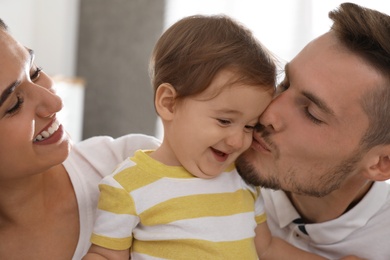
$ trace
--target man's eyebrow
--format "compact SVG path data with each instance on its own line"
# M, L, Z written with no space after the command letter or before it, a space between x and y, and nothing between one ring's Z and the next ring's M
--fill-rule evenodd
M7 87L5 89L1 94L0 97L0 108L3 104L7 99L15 90L17 86L21 84L21 82L22 81L18 80L12 83ZM32 64L34 60L35 56L34 51L30 49L26 48L30 55L30 64Z
M327 106L325 102L318 97L309 92L305 91L302 91L302 94L307 98L310 100L317 106L326 113L331 115L335 115L334 111L328 106Z
M303 96L304 96L311 101L324 112L331 115L335 115L335 112L322 100L317 96L307 91L302 91ZM289 69L289 63L286 63L285 68L285 74L288 79Z

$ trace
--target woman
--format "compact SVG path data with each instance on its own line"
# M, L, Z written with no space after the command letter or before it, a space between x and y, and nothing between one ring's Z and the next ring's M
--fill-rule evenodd
M80 259L88 251L90 234L92 230L94 209L96 205L98 196L97 184L104 175L110 173L119 162L139 148L154 148L159 144L156 139L140 135L130 135L115 140L108 137L96 137L82 142L74 146L71 151L71 141L55 115L62 109L62 101L55 93L52 80L34 63L34 52L16 41L7 31L6 25L0 19L0 166L0 259Z

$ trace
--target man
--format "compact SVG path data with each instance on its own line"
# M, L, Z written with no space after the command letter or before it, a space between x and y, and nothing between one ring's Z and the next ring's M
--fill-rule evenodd
M273 233L298 247L333 259L349 254L373 260L390 259L390 187L384 181L390 178L390 61L390 16L349 3L343 3L338 10L330 12L329 16L334 22L331 30L308 44L286 67L286 77L279 87L279 94L260 118L260 125L251 148L241 156L237 162L238 171L250 183L273 189L280 189L284 191L263 190L268 218L268 222Z

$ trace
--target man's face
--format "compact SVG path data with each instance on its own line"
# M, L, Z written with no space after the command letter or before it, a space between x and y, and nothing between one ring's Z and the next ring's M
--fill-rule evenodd
M306 46L286 67L286 77L280 87L281 92L273 101L260 118L260 123L265 127L254 135L254 140L251 148L242 155L237 162L237 168L244 179L257 185L314 196L323 196L338 188L346 180L350 180L361 173L362 165L361 159L364 155L360 150L360 140L367 130L369 125L368 117L363 110L361 101L363 96L381 80L380 76L361 59L340 46L332 33L327 33Z

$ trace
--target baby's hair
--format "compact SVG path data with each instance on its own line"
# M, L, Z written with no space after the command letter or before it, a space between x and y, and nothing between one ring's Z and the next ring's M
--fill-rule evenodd
M200 93L208 87L217 73L223 69L232 69L238 77L233 82L256 86L260 85L272 92L276 82L276 63L274 58L271 54L253 35L247 28L225 15L215 15L211 16L195 15L181 19L164 32L156 44L152 54L150 65L150 74L155 92L162 83L169 83L174 87L178 98L182 98Z

